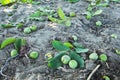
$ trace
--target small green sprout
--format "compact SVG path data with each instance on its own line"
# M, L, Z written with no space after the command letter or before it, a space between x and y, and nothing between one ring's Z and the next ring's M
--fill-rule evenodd
M89 12L87 12L86 16L86 20L87 18L88 20L92 18L92 14Z
M24 29L24 33L27 34L31 33L31 29L28 27Z
M11 57L14 57L18 55L18 53L16 49L13 49L10 54Z
M97 60L98 58L98 54L96 53L91 53L89 56L90 59L93 60Z
M120 56L120 50L118 49L115 50L116 54L119 54Z
M65 55L61 57L61 62L64 64L68 64L71 59L70 56L66 55Z
M103 79L108 80L109 80L111 79L107 76L103 76Z
M78 40L77 36L73 35L72 37L74 41L77 41Z
M75 17L76 16L75 12L70 12L69 16L70 14L70 17Z
M97 10L93 15L94 16L99 15L104 11L100 9L101 10Z
M97 21L96 24L96 26L101 26L102 24L102 22L101 21Z
M75 60L70 60L69 65L69 67L73 69L77 68L78 64L79 63Z
M65 25L68 27L70 27L72 23L70 22L72 21L69 20L65 21Z
M37 58L39 54L37 54L39 53L34 51L30 53L29 56L30 58L35 59Z
M19 28L23 27L23 23L18 23L16 26L16 28Z
M46 57L48 60L52 58L53 58L53 54L49 52L50 53L46 53L45 55L45 59Z
M36 31L37 30L37 26L35 25L31 26L30 25L30 29L33 31Z
M99 60L106 62L107 61L107 57L106 54L101 54L99 58L101 59Z
M111 38L115 38L116 40L117 36L116 34L115 34L111 34Z

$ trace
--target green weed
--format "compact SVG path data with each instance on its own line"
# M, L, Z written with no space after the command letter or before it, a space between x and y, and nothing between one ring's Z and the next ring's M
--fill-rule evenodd
M60 51L56 54L58 55L55 55L55 56L48 59L48 67L53 68L51 69L56 69L63 65L64 60L63 63L61 60L62 56L66 55L70 56L71 60L75 60L77 62L76 64L74 65L73 66L74 62L73 64L71 63L70 62L70 66L72 66L72 68L76 68L77 67L77 63L79 68L83 68L84 66L84 60L79 54L88 52L90 50L86 48L85 48L76 42L75 41L75 45L69 42L63 42L55 40L53 40L52 43L53 48L57 50L58 51Z

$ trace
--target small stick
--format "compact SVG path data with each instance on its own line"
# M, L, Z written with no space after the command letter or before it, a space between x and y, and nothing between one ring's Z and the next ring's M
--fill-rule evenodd
M107 62L106 61L106 65L109 70L110 68Z
M13 59L14 59L20 55L16 55L15 57L11 57L6 60L4 65L2 66L0 70L0 74L5 77L12 78L8 76L3 73L3 72L6 66L7 67L8 66L10 61Z
M13 58L9 57L11 58L8 58L3 66L1 67L0 74L5 77L10 77L4 74L3 73L4 68L9 65L8 64L8 62Z
M100 66L100 64L96 66L94 70L90 73L87 79L88 80L90 80L93 74L97 71Z
M62 67L57 68L60 69L65 72L68 72L68 70Z

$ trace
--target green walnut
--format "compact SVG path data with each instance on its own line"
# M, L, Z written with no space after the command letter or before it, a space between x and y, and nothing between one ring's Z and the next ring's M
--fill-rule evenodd
M35 59L38 57L38 52L33 51L33 53L32 51L29 55L30 58Z
M37 30L37 26L33 25L35 26L30 26L30 28L32 31L36 31Z
M99 58L101 59L99 60L106 62L107 60L107 55L105 54L101 54Z
M78 64L79 63L75 60L70 60L69 63L69 67L73 69L77 68Z
M18 53L16 49L13 49L10 54L12 58L13 57L14 57L18 55Z
M64 64L68 64L71 59L68 55L63 55L61 58L62 63Z
M96 53L91 53L89 56L90 59L93 60L97 60L98 58L98 54Z
M24 29L24 33L27 34L31 33L31 29L28 27Z

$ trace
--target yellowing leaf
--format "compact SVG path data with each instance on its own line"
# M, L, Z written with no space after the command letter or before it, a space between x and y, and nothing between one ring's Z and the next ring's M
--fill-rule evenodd
M73 45L69 42L64 42L64 45L70 48L73 48Z
M10 0L3 0L2 3L2 5L5 5L10 3Z
M17 0L3 0L1 1L2 5L6 5L14 2Z

